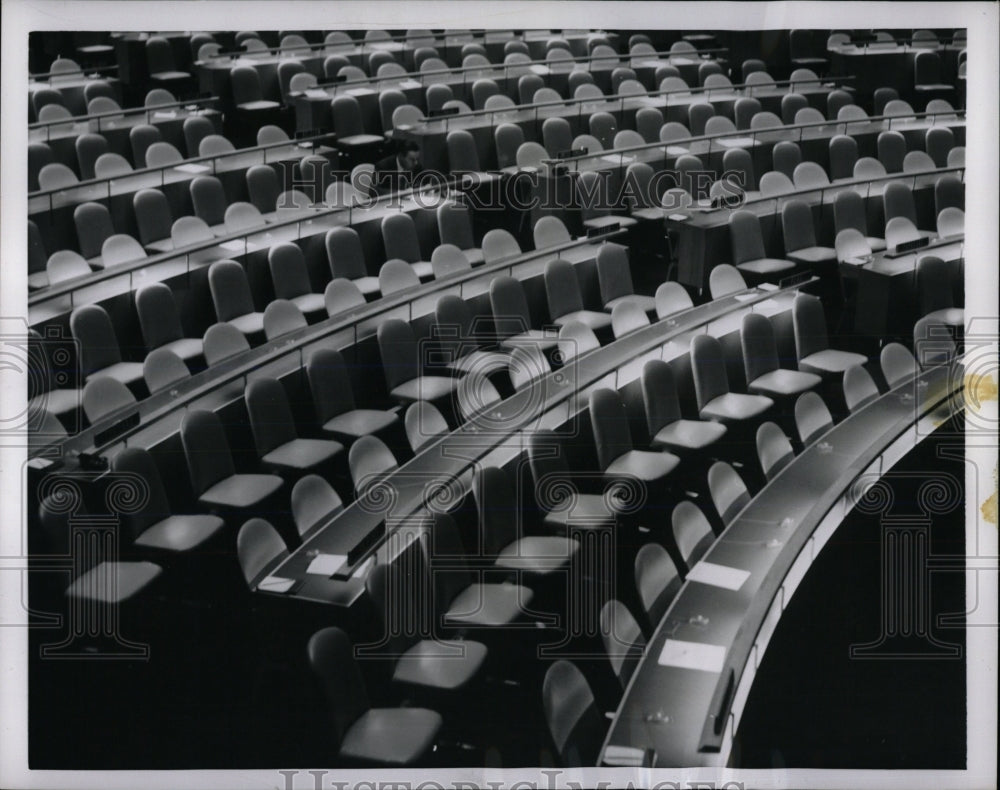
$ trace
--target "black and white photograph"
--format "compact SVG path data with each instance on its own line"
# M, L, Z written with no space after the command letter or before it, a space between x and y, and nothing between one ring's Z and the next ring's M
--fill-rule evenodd
M3 4L0 343L0 788L512 788L996 788L997 716L998 68L997 3L185 2L12 0Z

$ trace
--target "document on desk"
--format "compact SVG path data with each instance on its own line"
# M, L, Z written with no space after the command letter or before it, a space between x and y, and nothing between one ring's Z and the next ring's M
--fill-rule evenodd
M404 89L418 89L422 87L421 83L417 81L413 80L404 80L399 83L399 88Z
M350 96L367 96L376 92L369 88L349 88L343 92Z
M720 673L723 669L726 652L725 647L709 644L669 639L664 644L658 659L658 665Z
M211 169L209 166L192 163L188 163L175 166L175 170L187 173L195 174L207 172Z
M677 156L689 153L689 149L683 146L679 146L667 145L664 150L670 155Z
M735 591L740 589L751 574L747 571L704 561L700 561L688 573L687 580Z
M606 748L603 755L603 762L607 765L611 766L634 767L642 766L646 754L644 750L636 747L612 745L609 744Z
M346 555L327 554L319 553L312 561L307 569L307 573L316 575L331 576L335 573L346 563L347 559Z
M172 119L177 117L177 112L173 110L169 111L155 111L152 116L157 119Z
M295 582L295 580L276 576L266 576L257 586L257 590L278 593L284 593L289 591Z
M739 302L745 302L750 301L757 298L758 294L754 293L745 293L743 294L736 294L734 298Z
M330 95L325 90L314 88L305 90L305 96L310 99L321 99L330 100Z

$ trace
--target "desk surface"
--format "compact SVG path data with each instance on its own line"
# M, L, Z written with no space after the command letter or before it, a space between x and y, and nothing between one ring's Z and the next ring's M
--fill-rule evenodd
M841 422L799 456L751 500L709 550L702 561L744 571L746 578L736 591L687 580L652 637L622 699L602 749L602 763L608 763L609 747L631 747L655 756L655 767L723 765L756 668L770 635L761 632L775 602L788 601L795 586L813 557L858 498L851 485L862 473L886 471L879 458L900 441L904 450L927 434L911 429L930 415L935 426L962 408L957 398L962 379L948 366L925 371ZM659 663L667 640L696 644L690 651L707 651L698 669Z
M604 386L619 390L640 376L643 365L651 359L670 360L687 354L692 335L705 332L720 334L738 330L743 314L756 310L768 316L790 310L797 286L776 292L753 290L736 294L676 314L583 355L504 400L422 450L413 459L376 484L373 495L362 497L334 516L291 555L264 573L297 582L285 596L343 605L360 581L354 576L384 540L405 525L421 521L424 508L435 509L435 502L454 502L464 493L472 465L502 465L526 449L528 438L536 429L561 427L585 410L590 391ZM307 569L316 552L348 557L333 576L309 574Z

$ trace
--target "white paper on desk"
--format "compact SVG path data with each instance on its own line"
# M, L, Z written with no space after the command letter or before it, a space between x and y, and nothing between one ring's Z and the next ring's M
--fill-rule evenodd
M361 96L368 95L374 93L374 91L368 88L352 88L345 91L346 95L357 96Z
M749 571L708 562L700 561L688 573L687 580L692 580L700 583L735 591L740 589L750 575Z
M630 162L634 161L635 157L630 155L611 154L600 157L602 160L614 163L623 162Z
M208 172L211 168L208 166L191 163L174 166L175 170L187 173L199 173Z
M413 80L404 80L399 83L399 87L405 89L418 89L422 87L421 83L417 81Z
M549 69L545 66L540 64L533 64L529 66L529 70L535 73L540 75L544 75L549 73Z
M770 316L782 311L782 306L776 299L770 298L755 304L753 310L767 316Z
M739 302L746 302L754 299L758 296L753 293L746 293L742 294L736 294L734 298Z
M644 104L648 106L659 107L663 102L662 98L656 97L643 96L638 98L638 102Z
M326 576L331 576L342 566L346 563L347 558L345 555L325 554L320 553L314 558L307 569L307 573Z
M761 283L756 287L761 290L770 292L779 290L779 286L773 283L765 282L766 283Z
M246 245L245 242L237 240L230 240L219 244L220 247L229 251L242 251Z
M275 576L267 576L257 585L257 589L261 591L280 593L286 593L293 585L296 580Z
M688 216L684 214L671 214L667 217L672 221L679 222L687 220Z
M677 156L689 153L689 149L685 147L679 146L669 145L665 147L665 152L671 155Z
M658 664L662 666L669 666L720 673L723 668L726 652L725 648L721 646L692 642L668 639L664 644L658 659Z
M312 99L330 99L330 95L325 91L320 89L312 88L305 91L305 97Z
M163 119L168 119L178 117L176 111L155 111L153 115L154 118Z
M603 756L603 762L607 765L613 766L636 767L641 766L645 757L645 750L636 747L612 745L608 745L605 750Z

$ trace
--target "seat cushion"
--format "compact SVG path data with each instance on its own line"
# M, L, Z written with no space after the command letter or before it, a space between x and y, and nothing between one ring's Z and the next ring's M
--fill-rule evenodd
M373 276L364 276L351 281L358 287L362 294L366 296L380 293L380 287L378 278Z
M238 105L238 109L240 110L252 112L276 109L281 106L277 102L266 100L257 100L248 102Z
M799 361L799 370L820 374L829 373L842 373L852 366L866 363L867 359L864 355L835 349L826 349L805 357Z
M454 690L466 685L478 672L487 654L486 646L476 641L435 640L422 640L409 649L397 662L393 675L393 681L445 690Z
M827 247L817 246L812 246L785 253L789 259L802 264L813 265L828 262L834 262L837 258L835 249Z
M163 572L157 564L141 561L139 562L103 562L78 577L65 591L66 596L70 598L116 604L125 602L143 590Z
M218 516L203 514L193 515L174 515L160 521L145 530L135 541L135 546L177 552L188 551L199 546L219 532L224 526L224 521Z
M529 588L509 583L497 584L473 584L466 588L454 598L444 616L445 622L450 625L487 626L497 626L510 624L520 617L524 608L529 605L533 597L533 593Z
M323 432L340 437L357 438L364 435L378 433L398 421L397 416L392 412L364 409L356 409L336 416L327 421L322 427Z
M603 329L611 325L611 316L607 313L585 310L581 310L572 312L554 319L553 323L562 326L572 321L577 321L581 323L595 331Z
M259 312L252 312L233 319L228 322L246 336L263 332L263 313Z
M344 450L343 446L337 441L301 438L297 438L280 446L263 456L262 461L263 465L300 471L313 469Z
M335 140L337 145L349 146L357 146L370 145L384 142L383 137L377 135L365 134L358 134L345 137L339 137Z
M792 261L784 259L763 258L749 261L736 265L739 270L758 275L767 275L792 270L795 265Z
M142 367L142 363L130 362L119 362L90 374L85 378L88 382L95 378L108 377L112 378L124 384L128 385L137 381L143 378Z
M512 543L501 550L496 560L496 565L500 567L520 570L536 574L543 575L566 566L579 549L579 543L575 540L559 536L528 536Z
M186 361L199 356L203 353L203 343L201 339L184 337L167 343L161 347L171 351L183 360Z
M423 756L433 745L442 724L442 716L431 710L420 708L374 708L367 711L353 723L346 733L340 748L340 756L353 761L403 766L411 764Z
M617 304L625 302L632 302L638 305L644 312L651 313L655 312L655 301L653 297L635 294L618 297L613 299L605 305L605 311L611 312Z
M470 248L462 250L462 251L471 265L476 266L484 263L484 256L482 250L479 248Z
M325 313L325 303L323 294L309 293L295 297L291 300L300 310L303 314L318 313Z
M283 482L281 478L275 475L263 474L235 474L215 484L205 491L198 499L199 503L209 506L218 506L239 509L250 507L258 504L280 488Z
M544 526L556 532L565 533L568 527L578 528L597 528L611 526L616 523L617 514L604 496L595 494L582 494L578 493L573 498L572 504L564 508L551 511L544 516Z
M426 281L434 278L432 264L427 261L418 261L410 264L414 271L421 280Z
M701 409L700 416L704 419L713 419L725 421L739 421L753 418L763 413L773 405L773 401L766 396L734 393L727 393L710 401Z
M33 411L42 408L47 410L56 416L67 414L76 410L81 406L82 398L82 390L74 389L54 389L36 396L30 400L29 409Z
M473 350L448 365L448 368L463 373L475 370L478 374L483 374L506 369L510 361L509 355L501 352L480 350Z
M679 458L672 453L636 450L631 450L616 458L607 468L604 473L606 477L627 476L636 478L648 482L657 482L669 475L679 463Z
M749 383L748 388L751 392L767 395L786 396L798 394L817 386L821 381L820 377L816 374L779 368L769 372Z
M449 395L456 390L458 379L444 376L419 376L394 388L390 394L393 398L407 402L421 400L433 401Z
M712 421L679 419L665 426L658 431L650 444L654 447L664 447L677 450L698 450L718 441L728 430L724 424Z
M512 348L520 346L534 346L543 351L557 346L558 342L557 338L551 335L547 335L540 330L536 330L532 329L506 338L500 342L501 346Z

